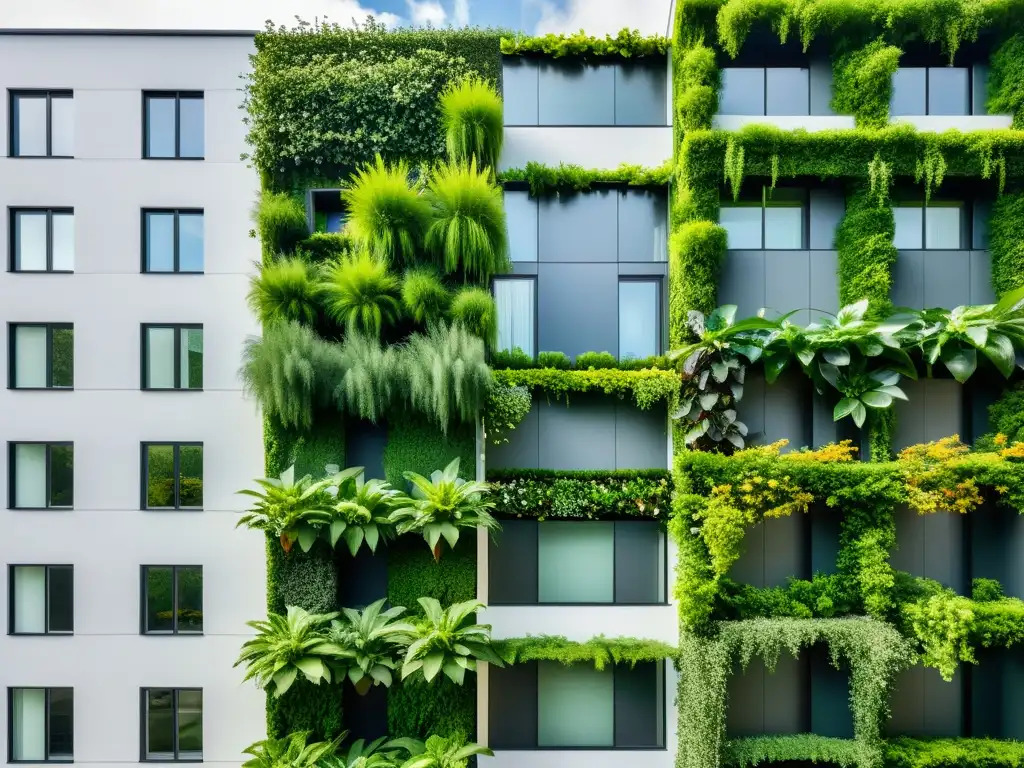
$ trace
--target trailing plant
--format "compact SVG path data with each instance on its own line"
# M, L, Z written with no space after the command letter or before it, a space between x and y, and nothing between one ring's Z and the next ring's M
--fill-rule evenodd
M878 39L836 58L833 65L833 95L831 107L837 114L854 115L857 127L884 128L889 122L889 107L892 89L892 78L898 68L902 52L898 47L888 44L882 39Z
M382 611L386 599L382 598L369 605L362 611L346 608L341 610L342 620L332 620L328 636L332 644L346 651L345 657L335 665L337 673L348 678L359 695L365 695L373 686L382 685L386 688L391 686L393 679L392 673L397 667L397 657L409 644L409 638L416 630L409 621L397 621L405 612L405 608L399 605Z
M603 39L586 35L584 31L568 34L550 34L534 37L522 35L501 38L501 53L508 55L541 55L554 58L577 58L587 60L630 59L648 57L665 57L669 47L669 40L661 36L643 37L639 31L623 28L614 37L608 33Z
M924 740L904 737L888 741L885 750L886 765L895 768L995 768L1000 765L1009 768L1020 768L1024 763L1024 746L1021 742L979 738L934 739Z
M311 476L307 475L295 481L293 465L276 478L255 479L260 489L244 489L238 492L256 499L251 509L238 520L235 527L245 526L251 529L264 531L278 538L286 552L290 551L295 541L299 541L303 551L308 552L319 535L321 526L328 525L331 521L330 498L325 491L330 484L329 480L313 481Z
M1005 192L999 196L994 203L990 220L990 242L992 281L992 286L997 296L1001 297L1019 288L1024 287L1024 193L1016 192Z
M980 438L977 444L981 446L999 448L1019 442L1024 442L1024 384L1018 384L1005 390L1000 398L991 404L988 409L988 423L992 432Z
M393 325L400 317L399 280L389 272L387 264L364 252L330 264L325 267L321 290L328 313L344 327L348 333L361 333L373 338L379 338L384 327Z
M264 191L261 196L253 214L259 236L264 248L264 258L281 253L292 253L299 242L309 236L309 229L305 210L303 204L290 194Z
M440 100L447 152L450 160L462 164L474 163L482 169L496 170L503 142L504 130L503 107L501 97L492 84L478 76L471 76L457 83L451 83L442 94Z
M990 68L987 80L987 109L990 114L1009 114L1013 116L1012 128L1019 129L1024 127L1024 71L1021 64L1024 59L1024 35L1014 34L1005 38L992 52L990 59Z
M528 518L543 521L549 519L668 519L672 488L669 474L666 470L626 471L622 472L513 470L488 470L488 477L495 503L494 513L502 517Z
M571 641L563 636L531 636L495 641L494 650L504 663L510 665L535 661L546 661L557 662L567 666L583 663L592 663L596 670L603 671L610 665L627 664L632 668L638 663L663 661L675 657L676 649L669 645L659 641L626 637L606 637L601 635L584 642Z
M514 386L523 386L531 390L543 390L549 397L568 400L571 393L601 392L621 398L631 396L637 407L646 410L661 402L671 405L675 403L679 388L679 379L677 374L671 371L651 369L635 371L629 370L566 370L544 369L510 370L493 370L494 381L499 385Z
M531 196L536 198L590 192L595 186L657 188L664 188L668 186L673 170L672 164L668 162L656 168L651 168L625 163L614 169L587 169L578 165L561 163L555 167L532 161L523 168L508 169L499 173L498 180L507 186L527 184Z
M496 385L490 392L484 414L485 438L496 446L508 442L507 434L516 428L528 415L532 407L532 398L528 389L522 386Z
M404 312L418 324L427 325L441 321L446 317L452 302L452 296L449 290L431 268L415 268L405 273L401 291Z
M423 597L418 600L424 611L424 618L415 625L402 667L402 681L412 676L430 683L441 673L458 685L462 685L466 671L475 672L477 659L500 667L504 664L491 648L490 627L473 623L476 613L485 606L477 600L471 600L442 609L439 602L433 598Z
M249 307L264 328L277 323L294 321L312 327L316 325L320 312L320 301L319 288L307 263L299 258L286 258L263 264L258 274L250 278L250 290L247 297Z
M469 286L461 289L455 294L450 307L450 315L453 322L462 325L469 333L483 341L487 347L491 347L496 343L498 328L497 311L494 299L489 290L477 287Z
M343 733L331 741L307 743L312 731L293 732L281 739L268 738L250 745L242 753L252 756L242 764L243 768L313 768L335 752L347 734Z

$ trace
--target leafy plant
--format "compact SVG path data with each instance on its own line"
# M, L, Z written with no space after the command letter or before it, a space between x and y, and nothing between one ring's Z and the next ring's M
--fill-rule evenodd
M439 602L432 598L422 597L418 600L424 611L424 618L417 623L402 666L402 679L406 681L411 675L430 684L441 672L458 685L462 685L466 671L475 672L478 659L500 667L504 664L491 648L490 626L472 623L477 612L485 607L480 601L472 600L453 605L446 609L442 609Z
M292 732L281 739L269 738L256 742L245 749L243 753L253 756L242 764L243 768L313 768L335 753L338 747L347 735L346 731L333 740L306 744L312 731Z
M482 169L496 169L502 146L504 133L504 119L501 97L491 84L478 76L471 76L458 83L451 83L441 96L440 103L444 123L447 152L451 161L464 164L474 162Z
M497 335L497 311L494 299L490 292L482 288L474 287L464 287L456 293L452 302L450 311L453 322L461 324L473 335L479 338L488 346L492 346L496 343Z
M530 390L542 390L549 398L569 400L572 393L601 392L623 398L629 397L642 410L649 409L659 402L667 403L671 407L679 393L679 375L672 371L655 369L641 370L565 370L528 368L524 369L500 369L492 371L495 384L511 386L523 386Z
M559 351L543 351L539 353L537 363L539 368L549 368L561 370L569 370L572 366L572 362L568 356L563 352Z
M426 325L441 321L447 314L452 302L451 293L431 268L418 268L406 271L401 290L403 307L406 314L419 324Z
M590 369L613 369L619 367L619 361L610 352L585 352L577 355L575 368L583 370Z
M412 755L400 768L466 768L469 758L478 755L493 756L493 751L486 747L475 743L466 744L461 736L446 738L435 735L428 738L424 744L413 740L405 740Z
M325 269L322 290L327 311L350 332L362 333L378 339L385 324L394 324L400 315L399 282L384 262L363 253L333 263Z
M483 528L492 531L501 527L488 511L494 507L494 502L488 498L490 490L486 483L461 479L458 475L460 461L457 457L443 470L432 471L429 479L415 472L407 471L402 474L412 485L412 495L405 504L391 512L390 520L396 525L397 533L420 532L433 552L435 560L440 560L442 536L453 549L459 538L459 528Z
M288 194L264 191L254 212L254 217L259 235L265 249L264 256L280 253L292 253L298 243L310 235L304 207L300 201Z
M340 232L314 232L306 238L298 243L296 247L297 253L308 262L313 264L335 260L345 257L353 253L356 249L350 235Z
M524 168L507 169L498 175L498 180L506 184L513 183L527 183L531 197L541 197L588 192L596 185L614 185L628 187L638 187L667 188L674 169L670 161L653 168L624 163L613 169L589 169L579 165L561 163L557 166L550 166L530 160Z
M331 522L330 498L324 492L330 483L329 479L313 482L311 475L306 475L295 482L293 465L276 478L255 479L260 489L242 489L239 493L257 499L252 508L236 522L236 527L245 526L251 529L264 531L278 537L285 552L290 551L294 542L298 539L303 550L308 552L319 535L319 528Z
M484 419L486 436L495 446L509 441L504 435L513 430L525 419L532 407L532 398L528 389L521 386L496 385L491 391L488 398Z
M316 326L320 311L319 288L306 261L293 257L262 264L258 275L253 276L250 281L250 290L247 297L248 305L263 326L268 326L276 323L293 321L309 326Z
M621 29L615 36L608 34L603 38L589 36L583 31L566 34L550 34L534 37L522 35L501 38L501 52L507 55L520 55L541 54L555 58L569 57L573 58L627 60L651 56L660 57L666 55L670 41L662 36L642 36L639 30Z
M503 516L541 520L556 519L668 519L672 486L665 471L656 470L612 472L589 471L497 470L488 470L488 477L495 502L495 512Z
M339 539L343 536L351 555L355 557L363 543L374 553L381 537L381 529L387 530L390 524L388 518L392 505L400 494L385 481L377 479L364 480L361 476L344 479L340 475L331 480L337 488L331 523L325 529L332 547L336 546ZM355 469L362 472L361 467Z
M833 97L831 107L838 114L849 114L855 116L857 126L881 128L889 123L889 106L892 88L892 77L898 69L901 50L895 46L887 44L883 39L877 39L863 47L838 57L834 64Z
M327 757L320 762L321 768L400 768L406 762L402 755L411 756L423 750L422 743L412 739L400 738L388 741L383 736L367 744L362 738L353 743L346 754Z
M368 606L362 611L346 608L342 610L342 620L335 619L331 624L328 637L335 646L345 649L348 653L339 665L339 673L347 676L359 695L364 695L375 685L391 686L396 665L396 655L409 644L409 638L415 631L415 627L407 622L397 620L406 610L399 606L382 611L386 599L382 598Z

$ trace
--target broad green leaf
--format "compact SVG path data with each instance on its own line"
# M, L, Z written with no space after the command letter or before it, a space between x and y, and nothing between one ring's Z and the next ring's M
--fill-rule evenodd
M274 693L274 697L280 697L290 688L296 678L298 670L295 666L289 665L275 674L272 679L275 688Z
M837 367L827 362L821 362L819 365L819 371L822 377L834 388L840 390L841 373Z
M834 409L834 421L838 421L852 414L858 404L858 401L850 398L842 398Z
M849 365L851 361L851 357L849 351L843 348L830 348L822 350L822 356L827 363L839 367Z
M725 381L728 375L729 370L727 365L723 362L716 362L711 365L712 376L716 382L721 383Z
M854 422L858 428L862 427L866 419L867 412L865 407L862 402L857 401L854 409L851 414Z
M957 381L962 384L966 382L976 370L977 364L977 351L972 347L959 345L952 341L944 347L941 354L942 362Z
M344 533L345 540L352 556L355 557L363 541L364 537L363 529L359 526L354 525L348 527Z
M982 350L985 355L1007 379L1012 375L1015 365L1016 352L1013 343L1007 336L997 333L992 333L987 336L988 343Z
M339 539L347 527L347 522L343 520L337 519L331 522L329 531L330 541L332 548L336 546Z
M441 669L445 657L444 653L436 652L427 655L423 660L423 666L422 668L425 680L429 682L433 680Z
M366 542L372 552L375 552L379 539L379 530L377 524L371 523L363 526L363 529Z
M309 552L309 551L319 536L320 530L307 524L303 524L299 529L298 534L298 540L303 552Z
M864 392L861 397L861 401L865 405L874 408L888 408L892 403L892 396L879 390Z
M887 394L892 398L906 401L908 399L905 393L897 386L891 385L880 387L877 391Z
M900 379L900 374L891 370L877 370L869 373L869 378L883 386L888 386L897 384Z
M963 330L973 344L980 349L986 346L988 338L988 328L985 326L970 326Z
M713 392L700 395L698 399L702 409L706 411L714 407L717 403L719 399L719 394L714 392Z

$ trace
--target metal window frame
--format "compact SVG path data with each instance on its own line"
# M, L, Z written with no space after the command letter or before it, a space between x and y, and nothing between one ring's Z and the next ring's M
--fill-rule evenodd
M203 565L166 565L144 564L140 566L140 635L166 636L168 635L203 636L205 630L180 630L178 616L179 610L179 600L178 577L180 571L187 569L199 571L202 581ZM148 574L151 569L170 569L172 581L171 602L172 626L171 630L151 630L147 629L148 609Z
M204 330L203 324L177 323L141 323L141 382L140 389L144 391L161 392L202 392L204 387L194 387L181 386L181 354L182 330ZM147 376L149 353L148 333L150 329L167 329L172 329L174 333L174 351L173 372L174 386L168 388L150 386ZM205 348L203 353L205 361Z
M204 121L205 119L205 95L203 91L175 91L147 90L142 92L142 159L151 160L205 160L205 135L204 139L204 156L181 156L181 125L180 112L182 99L197 99L204 102ZM175 108L174 112L175 152L173 156L162 157L149 155L148 140L150 129L148 105L151 98L168 99L174 97Z
M54 386L53 381L53 336L55 330L70 330L72 334L72 366L74 355L74 323L8 322L8 389L13 390L38 391L74 391L74 376L72 367L72 384L68 386ZM41 327L46 329L45 347L46 369L45 374L46 384L42 387L20 387L16 385L17 373L16 365L17 343L17 330L23 327Z
M21 274L73 274L75 270L57 270L53 268L53 215L67 215L74 216L74 208L65 206L57 207L29 207L8 207L9 227L9 235L8 244L9 252L8 271ZM20 243L16 224L19 214L46 214L46 268L42 270L28 270L20 268Z
M8 157L13 158L46 159L73 159L74 155L53 155L52 150L52 102L54 98L69 99L74 100L74 89L8 89L8 111L11 118L9 122ZM46 98L46 155L20 155L17 150L20 142L19 127L13 118L15 111L15 102L21 98Z
M527 281L531 281L533 286L532 307L533 354L532 359L537 360L540 351L539 347L538 298L538 275L534 274L505 274L492 277L491 282L491 295L496 299L495 284L500 281L510 281L514 280ZM523 263L533 263L531 262L520 262Z
M618 279L616 300L617 332L617 350L616 359L621 361L621 301L621 287L623 283L653 283L656 290L655 315L657 334L655 356L662 355L665 347L664 339L665 335L665 323L663 319L665 315L664 285L664 278L657 275L619 275Z
M964 116L975 116L974 105L974 65L967 65L969 66L949 67L951 69L962 69L966 71L967 75L967 86L966 91L967 107L967 111ZM931 115L930 108L930 92L931 88L930 77L931 70L940 67L924 66L925 80L925 116Z
M169 274L178 275L183 274L187 275L192 274L200 275L205 273L205 228L204 229L204 260L203 269L197 271L191 270L182 270L180 264L180 216L185 215L195 215L203 217L205 227L205 209L199 208L141 208L140 245L141 260L140 271L144 274L164 275ZM148 245L149 223L150 214L172 216L172 270L150 270L149 265L149 249Z
M7 720L8 732L8 763L21 764L37 764L41 762L52 763L74 763L74 710L72 705L71 717L71 727L72 755L71 759L63 758L51 758L50 753L51 721L51 698L53 690L64 690L71 691L72 703L74 702L74 687L12 686L7 689L8 716ZM45 690L44 717L44 760L35 760L15 759L14 754L14 708L13 703L15 690Z
M920 209L922 213L921 218L920 247L912 249L902 249L909 251L967 251L972 250L973 240L973 201L965 199L954 200L950 199L933 199L926 204L923 200L906 200L892 201L892 208L909 208ZM942 247L929 247L927 240L927 220L929 208L956 208L960 211L959 244L956 248Z
M176 762L199 763L203 762L203 758L182 758L180 754L179 733L179 696L182 691L192 692L198 691L202 700L203 687L184 687L180 688L158 687L141 687L140 692L140 753L139 762L150 762L165 763ZM172 758L160 758L148 756L148 695L150 691L170 691L172 695L172 720L174 748ZM201 717L205 709L204 700L201 704Z
M180 455L182 447L197 447L202 451L205 445L202 441L168 442L145 441L140 444L141 448L141 467L140 510L147 511L167 511L171 510L202 511L203 507L181 506L181 476ZM148 449L154 446L170 446L173 450L173 467L174 507L148 507L148 491L149 476Z
M73 591L74 579L74 564L44 564L18 563L8 565L8 636L69 636L74 635L74 595ZM20 568L40 568L44 568L45 597L44 614L44 632L20 632L16 630L15 623L16 606L15 602L16 571ZM72 574L72 629L68 631L50 629L50 571L55 568L65 568L70 570Z
M74 504L74 452L74 441L8 441L8 509L21 511L26 510L32 511L55 510L74 510ZM16 448L20 445L45 445L46 507L16 507L16 478ZM52 451L54 447L72 447L72 504L68 506L53 506L52 501Z
M808 250L810 239L810 224L809 187L778 187L774 190L770 190L762 184L760 194L760 200L748 195L743 195L737 200L730 201L719 207L730 208L760 208L760 245L756 248L727 248L727 250L772 251L799 251ZM793 249L770 248L766 246L766 235L767 231L765 210L769 208L797 208L801 209L800 247ZM800 199L787 200L775 199L771 197L773 191L793 190L800 193Z

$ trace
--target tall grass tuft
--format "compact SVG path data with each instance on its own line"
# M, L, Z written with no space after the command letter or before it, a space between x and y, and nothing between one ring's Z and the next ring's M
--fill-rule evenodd
M417 268L406 272L402 287L402 302L406 314L418 324L427 325L440 321L446 316L452 301L451 293L442 282L434 270L430 268Z
M344 327L348 333L362 333L379 339L384 324L392 325L400 317L399 288L398 279L390 273L386 264L364 252L358 255L325 265L321 287L327 312Z
M477 287L464 287L455 295L451 308L452 322L460 324L472 334L483 341L488 347L493 347L497 339L497 315L496 306L493 298L487 290Z
M286 193L265 192L263 192L254 212L254 218L265 254L292 253L299 242L309 236L308 223L303 203Z
M496 90L486 81L476 76L471 76L456 83L451 83L441 96L440 102L448 155L451 161L466 164L474 160L481 169L496 169L502 146L504 130L502 101Z
M464 279L482 284L486 283L493 274L511 270L507 250L507 233L502 191L473 162L468 165L446 164L439 167L431 176L428 187L427 196L433 209L433 219L426 233L425 244L448 274L461 273Z
M375 162L367 164L357 171L351 183L340 195L349 210L348 229L351 235L378 259L396 267L414 263L431 216L430 204L409 182L409 166L404 160L388 167L378 154Z
M293 321L310 326L316 326L320 310L319 288L308 264L300 258L292 257L264 263L259 274L251 278L247 301L250 308L264 326Z

